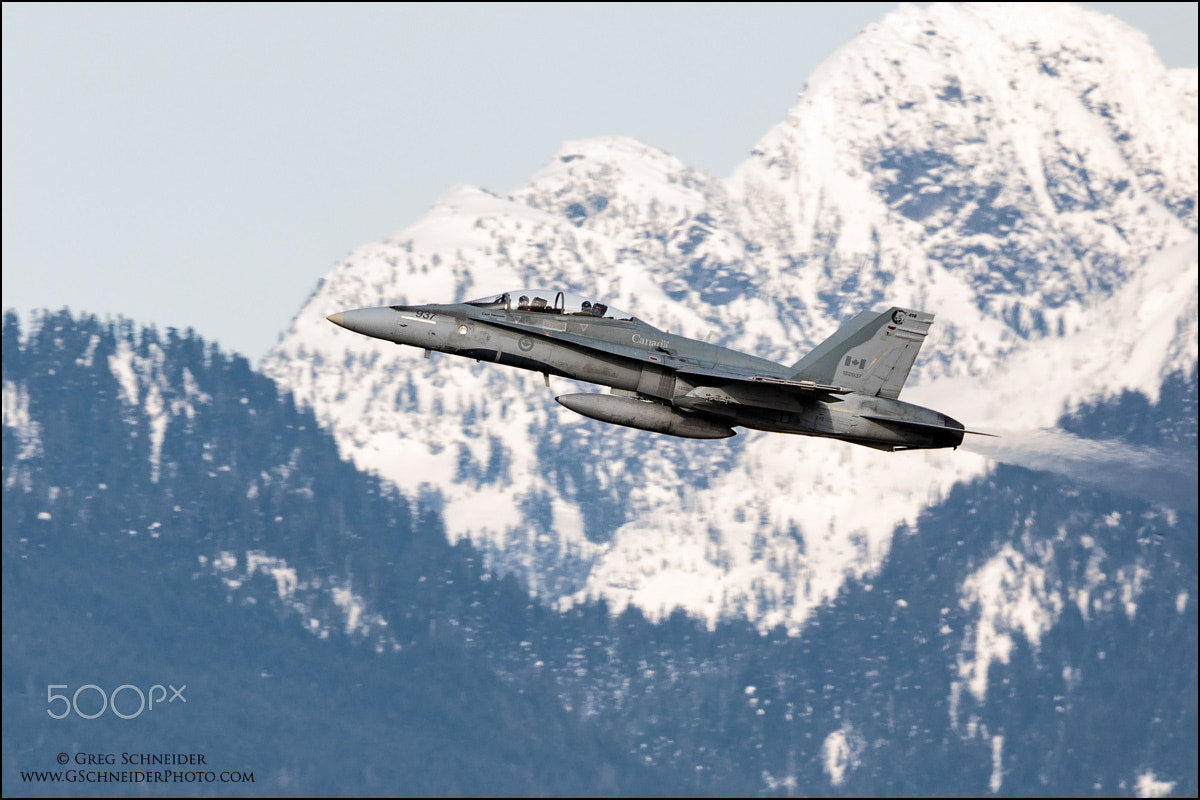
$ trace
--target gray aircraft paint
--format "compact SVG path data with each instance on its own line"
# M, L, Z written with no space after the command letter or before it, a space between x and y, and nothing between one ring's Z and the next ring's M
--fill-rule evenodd
M897 400L934 317L926 313L897 307L859 314L790 368L752 355L668 333L598 302L594 305L551 290L519 290L489 299L456 304L355 309L330 315L329 320L346 329L382 340L607 386L614 395L570 394L556 398L564 407L605 422L688 438L723 438L734 435L734 426L777 432L827 437L888 451L959 446L966 432L961 423L936 411ZM537 309L527 307L530 293L543 303Z

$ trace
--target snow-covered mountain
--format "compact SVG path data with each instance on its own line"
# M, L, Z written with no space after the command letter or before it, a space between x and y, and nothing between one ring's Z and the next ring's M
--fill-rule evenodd
M834 442L754 432L721 442L684 441L584 420L557 406L539 375L399 348L334 328L324 316L348 308L470 299L521 286L549 285L603 299L662 328L783 361L793 361L861 309L896 302L939 315L903 397L944 411L974 427L1028 430L1052 426L1069 407L1132 388L1154 399L1165 376L1194 369L1197 357L1197 71L1164 69L1143 35L1112 18L1077 5L904 6L845 45L814 74L796 104L727 180L714 178L649 145L618 137L569 142L525 185L503 196L462 185L447 192L427 215L390 238L358 248L327 275L261 366L332 430L345 456L396 484L405 494L440 503L450 539L470 538L491 560L549 600L604 596L616 610L631 602L657 618L679 606L710 621L731 614L797 629L852 578L878 572L899 526L910 526L961 481L986 473L992 462L964 451L886 454ZM1036 563L1020 554L1000 556L961 589L980 606L980 636L988 617L1007 613L989 604L989 585L1037 585ZM1050 621L1060 597L1043 591L1008 598ZM1041 623L1021 628L1035 640Z

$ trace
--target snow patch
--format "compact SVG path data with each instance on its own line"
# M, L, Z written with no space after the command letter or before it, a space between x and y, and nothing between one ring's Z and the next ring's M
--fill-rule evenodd
M862 749L862 743L852 729L844 727L829 734L825 739L822 746L823 767L833 787L837 787L843 784L848 771L858 768L862 764L859 757Z
M0 392L3 426L14 431L18 446L15 461L7 471L5 482L5 489L19 485L27 492L32 490L32 477L27 468L19 462L35 458L42 454L41 427L30 415L30 399L27 386L4 379Z
M989 790L994 794L999 792L1002 786L1003 770L1003 763L1002 759L1004 738L1002 735L996 735L991 738L992 772L989 778Z
M1159 798L1169 796L1173 790L1176 782L1172 781L1161 781L1151 770L1138 775L1135 787L1136 795L1141 798Z
M998 553L966 579L961 587L960 605L967 610L978 608L979 614L971 634L964 637L964 650L958 658L958 674L978 701L984 700L988 683L988 668L993 661L1008 664L1013 645L1012 634L1019 632L1035 651L1038 647L1042 634L1056 622L1063 606L1062 597L1048 585L1045 571L1038 565L1030 562L1007 542Z

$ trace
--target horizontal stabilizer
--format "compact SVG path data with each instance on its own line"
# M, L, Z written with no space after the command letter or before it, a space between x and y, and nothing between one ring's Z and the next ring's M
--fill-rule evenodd
M882 423L900 426L930 430L956 432L966 434L980 435L998 438L996 434L966 430L960 427L887 417L877 415L861 414L863 418Z

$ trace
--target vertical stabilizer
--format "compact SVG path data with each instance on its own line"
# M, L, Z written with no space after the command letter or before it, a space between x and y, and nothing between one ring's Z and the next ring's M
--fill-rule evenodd
M806 380L821 384L839 386L869 395L897 399L935 316L927 313L894 307L884 312L861 312L794 365L792 380Z

